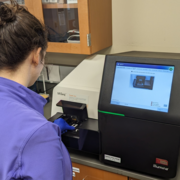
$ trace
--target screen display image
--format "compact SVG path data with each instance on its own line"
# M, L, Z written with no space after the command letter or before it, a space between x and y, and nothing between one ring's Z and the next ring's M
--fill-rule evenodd
M154 80L154 76L149 76L135 75L133 74L132 73L131 78L133 81L133 87L138 88L150 89L151 91L153 88Z
M174 66L153 65L149 64L141 64L129 63L117 62L116 65L113 85L111 99L111 104L143 109L158 111L167 113L169 108L170 97L173 79L174 71Z

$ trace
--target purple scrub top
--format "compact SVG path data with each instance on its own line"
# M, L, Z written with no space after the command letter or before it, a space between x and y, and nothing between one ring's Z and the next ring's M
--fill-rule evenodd
M61 135L59 127L55 124L47 121L43 115L43 108L46 103L46 100L34 92L27 88L13 81L4 78L0 78L0 180L47 180L72 180L72 170L71 161L67 150L61 140Z

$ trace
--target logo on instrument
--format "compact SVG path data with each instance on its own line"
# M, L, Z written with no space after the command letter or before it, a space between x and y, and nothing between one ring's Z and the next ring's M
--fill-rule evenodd
M59 95L66 96L66 93L58 92L57 94Z
M156 162L155 163L157 164L153 164L153 166L154 168L163 170L167 171L170 169L168 167L164 167L164 166L168 166L168 161L163 159L157 158L156 157ZM161 165L163 166L160 166Z
M170 169L165 167L164 167L156 165L157 164L153 164L153 166L154 168L163 170L168 171Z
M156 164L160 164L163 165L168 166L168 161L163 159L156 158Z

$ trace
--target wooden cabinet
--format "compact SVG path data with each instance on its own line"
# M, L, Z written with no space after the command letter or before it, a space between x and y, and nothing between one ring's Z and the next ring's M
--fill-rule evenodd
M128 177L127 177L120 175L105 171L90 167L75 163L72 163L72 165L74 169L74 175L73 180L128 180Z
M27 6L28 10L40 20L45 23L48 31L48 40L49 40L47 52L63 53L84 54L89 55L108 47L112 45L112 0L78 0L78 3L74 4L47 3L42 3L42 0L25 0L25 6Z
M24 0L25 2L25 6L28 8L29 12L39 19L40 21L44 23L43 12L42 8L42 4L41 0Z

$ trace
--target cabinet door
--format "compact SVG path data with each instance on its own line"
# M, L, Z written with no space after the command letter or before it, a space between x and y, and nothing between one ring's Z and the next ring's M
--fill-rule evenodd
M40 0L24 0L25 2L25 6L29 9L27 10L42 22L44 23L43 13L42 6L42 1ZM22 0L18 0L20 1Z
M62 3L44 3L43 4L44 20L49 32L49 43L48 52L83 54L92 54L99 51L112 45L112 0L97 0L99 1L91 0L43 0L43 3L48 1L53 2L57 1ZM80 35L80 40L78 40L79 37L72 33L73 29L79 30ZM74 4L67 4L67 1L74 1L79 2Z
M128 178L124 176L112 173L105 171L90 167L82 165L76 163L72 163L72 165L75 169L76 167L77 172L74 172L74 175L73 180L128 180Z
M89 27L88 0L78 0L78 2L73 4L72 3L68 4L63 0L60 1L61 3L50 3L45 0L46 3L42 3L43 10L43 14L44 22L48 31L48 42L49 40L47 52L55 52L81 54L90 54L90 47L88 47L87 42L87 36L89 33ZM60 0L53 0L56 1L60 2L58 1ZM38 1L42 1L40 0L35 0Z

